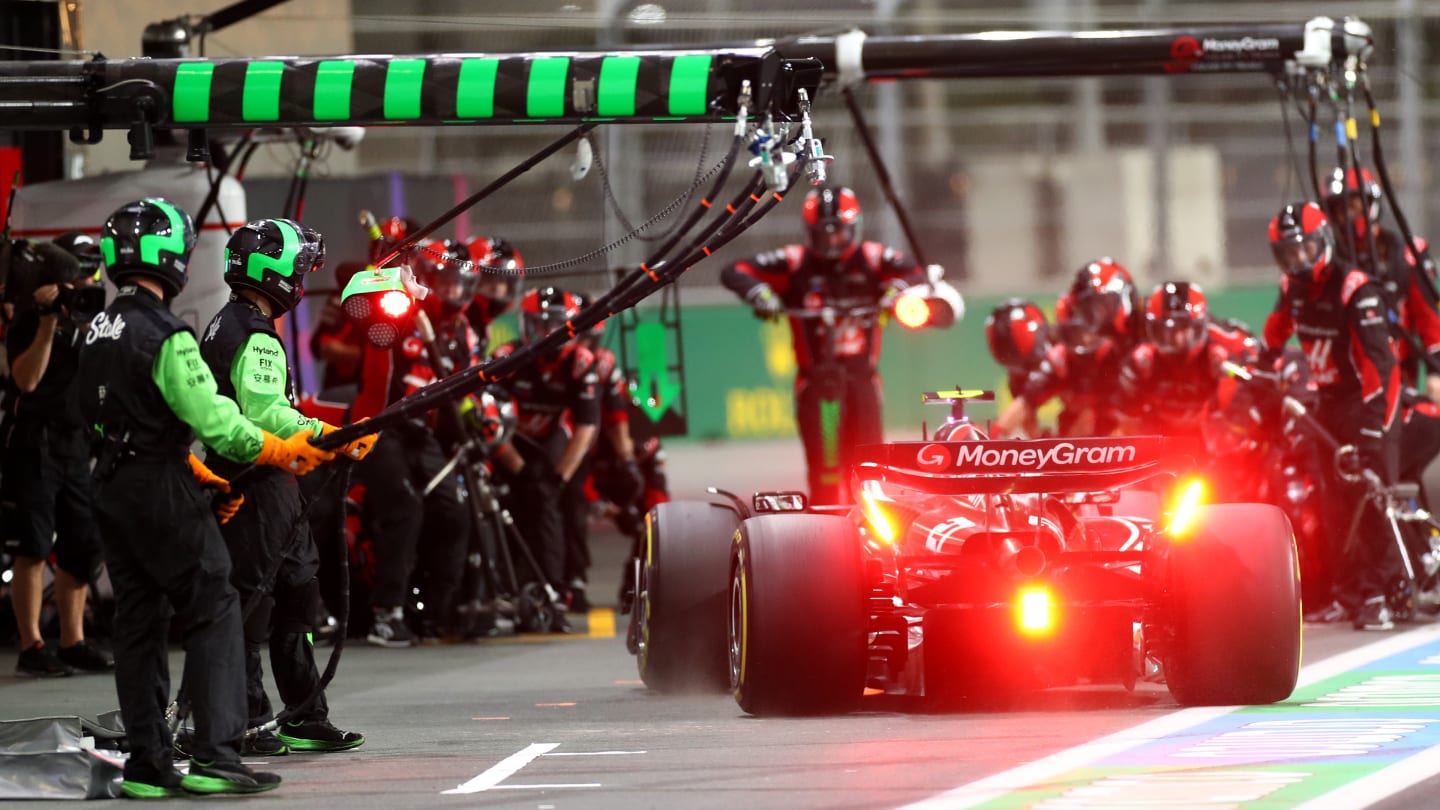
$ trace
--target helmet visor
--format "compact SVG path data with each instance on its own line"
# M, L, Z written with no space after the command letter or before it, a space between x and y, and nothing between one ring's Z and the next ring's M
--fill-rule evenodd
M1324 258L1326 242L1323 234L1319 230L1310 234L1296 234L1285 236L1271 243L1272 251L1278 266L1287 274L1303 278L1311 277L1316 267Z
M832 218L821 221L810 228L809 233L812 251L823 258L836 259L843 257L848 248L855 240L855 229L853 224L842 223L839 219Z
M1181 317L1151 319L1147 321L1147 336L1160 352L1167 354L1187 354L1200 345L1204 339L1205 325L1202 320Z

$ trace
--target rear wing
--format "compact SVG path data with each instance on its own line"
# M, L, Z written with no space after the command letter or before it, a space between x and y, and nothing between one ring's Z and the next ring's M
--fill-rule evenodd
M1193 460L1162 436L1140 436L1019 440L995 440L948 442L902 442L858 447L852 473L857 479L880 481L935 494L1100 492L1130 486L1160 474L1180 472L1193 466Z

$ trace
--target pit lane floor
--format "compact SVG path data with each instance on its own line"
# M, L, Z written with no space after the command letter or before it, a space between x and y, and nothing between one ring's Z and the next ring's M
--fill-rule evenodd
M996 705L937 712L883 697L867 698L862 711L842 718L757 719L744 716L727 695L662 697L645 691L623 646L624 619L603 610L575 618L576 634L508 637L472 644L384 651L356 641L346 648L329 696L336 724L366 733L367 743L353 752L251 760L286 777L282 788L249 801L296 808L530 808L883 808L923 801L978 780L1174 713L1179 709L1162 686L1142 685L1132 694L1116 686L1050 690ZM797 484L798 451L777 445L712 446L696 444L671 448L672 487L679 496L698 495L704 479L747 493L754 488ZM77 713L91 716L115 707L113 682L103 675L32 681L9 676L14 649L0 650L0 719ZM1304 632L1307 665L1398 634L1357 633L1346 628L1311 626ZM592 599L612 602L626 545L613 531L596 534ZM1440 781L1431 779L1374 806L1388 808L1431 807ZM181 660L177 650L170 666L178 677Z

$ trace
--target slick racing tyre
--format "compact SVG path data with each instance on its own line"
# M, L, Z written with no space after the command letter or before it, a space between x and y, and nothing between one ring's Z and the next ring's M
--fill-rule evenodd
M804 514L763 515L743 522L737 535L732 560L731 602L729 636L731 682L737 702L745 712L757 715L809 715L847 712L856 708L863 693L867 661L867 597L860 540L853 524L845 517Z
M675 501L657 505L647 516L645 545L635 617L640 629L638 671L646 686L660 692L702 691L722 693L728 686L726 626L731 541L740 518L733 509L715 503Z
M1296 684L1300 662L1301 610L1296 549L1289 521L1278 507L1259 504L1228 504L1199 507L1191 530L1172 540L1168 553L1167 584L1172 625L1171 648L1165 658L1165 674L1170 691L1181 705L1235 705L1275 703L1290 696Z

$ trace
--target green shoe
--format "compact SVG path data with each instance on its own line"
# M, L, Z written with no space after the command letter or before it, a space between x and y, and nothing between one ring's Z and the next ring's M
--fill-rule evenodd
M273 773L254 771L239 762L229 763L205 763L192 759L188 775L184 776L181 785L186 791L202 794L245 794L262 792L274 789L281 784L281 777Z
M185 795L182 785L182 774L168 763L161 767L148 767L138 762L128 763L127 772L122 781L122 792L127 798L146 799L176 797Z
M352 749L360 746L366 741L362 734L339 730L326 719L283 723L277 735L280 741L289 746L290 750L298 752L334 752Z
M150 784L127 779L122 782L122 792L127 798L140 799L152 799L176 797L187 795L178 782L174 787Z

